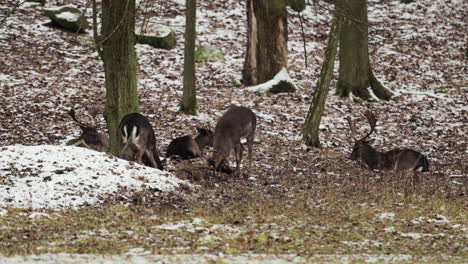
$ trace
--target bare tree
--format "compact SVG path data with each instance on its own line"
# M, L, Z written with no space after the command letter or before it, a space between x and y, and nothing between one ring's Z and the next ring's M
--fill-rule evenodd
M110 150L114 155L118 155L119 151L119 146L117 138L118 125L123 116L129 113L138 112L139 108L137 88L136 57L134 45L135 45L135 0L102 0L102 16L103 20L102 29L102 43L103 59L105 72L106 100L106 112L105 114L109 132L110 144Z
M339 56L340 62L338 83L337 84L337 94L342 97L358 97L365 100L379 100L377 99L387 100L391 99L394 95L391 91L382 85L374 75L370 64L368 48L368 28L367 5L367 0L338 0L335 5L339 6L344 20L343 27L340 34L340 45Z
M196 0L186 0L186 21L185 38L184 61L184 73L183 94L180 109L184 113L192 115L197 115L196 88L195 63L195 51L196 29Z
M325 54L325 58L322 65L321 72L313 98L302 132L302 139L306 145L318 147L320 146L319 133L319 127L322 114L324 110L325 103L333 73L334 66L342 23L340 18L335 10L333 20L330 31L329 38Z
M244 85L254 85L265 82L272 79L281 69L287 67L287 57L288 53L287 48L288 33L287 24L287 13L286 6L289 5L299 11L305 8L305 0L247 0L247 19L248 23L247 42L247 48L242 75ZM281 82L280 85L292 85L286 82ZM289 90L286 86L284 90Z

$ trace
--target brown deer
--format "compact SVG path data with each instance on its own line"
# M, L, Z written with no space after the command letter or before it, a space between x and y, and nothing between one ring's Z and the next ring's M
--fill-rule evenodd
M166 153L166 158L173 156L178 156L182 159L190 159L202 156L201 155L201 152L205 146L213 146L213 134L211 130L202 128L196 128L199 133L195 138L195 139L191 136L187 136L179 137L171 141L171 142L168 146Z
M86 125L81 122L77 120L74 109L69 109L68 113L74 121L78 124L82 131L81 135L76 139L71 140L66 143L66 145L79 146L84 147L98 151L102 152L106 152L109 147L109 141L108 136L102 133L98 132L97 128L92 126Z
M153 128L146 117L138 113L131 113L123 117L118 128L118 139L120 147L120 151L119 156L126 159L133 160L151 167L163 170L163 163L160 159L156 147L156 142Z
M423 172L429 171L429 161L424 155L414 150L406 148L402 149L394 149L387 152L380 152L372 147L367 139L375 130L377 119L371 111L367 110L364 114L368 121L371 129L369 133L362 138L355 141L352 152L349 158L352 160L359 160L363 162L372 170L411 170L415 171L421 168ZM348 116L348 123L350 127L352 137L354 138L356 134L356 126Z
M252 149L254 141L254 137L256 126L256 115L248 108L240 106L233 106L218 120L213 137L213 146L214 150L212 158L208 162L214 166L216 170L224 170L223 168L226 163L230 153L234 150L236 162L236 171L241 179L243 177L240 169L240 165L242 160L243 148L240 142L241 138L246 138L248 147L249 169L249 176L252 176Z

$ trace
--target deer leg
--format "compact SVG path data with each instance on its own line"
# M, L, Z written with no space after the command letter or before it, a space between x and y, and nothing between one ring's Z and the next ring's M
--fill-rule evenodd
M120 150L119 155L120 158L127 159L126 155L127 153L126 154L128 147L129 149L129 145L130 141L127 141L122 149ZM133 158L135 157L130 157Z
M242 156L242 147L240 143L239 143L235 145L234 150L235 157L236 161L236 171L239 175L240 178L244 178L242 177L242 173L240 167Z
M72 146L80 146L80 145L85 147L89 149L94 149L92 148L86 143L84 139L79 139L79 140L72 144Z
M145 153L150 163L150 166L154 168L158 168L156 162L154 158L153 152L150 150L146 149L144 153Z
M248 165L248 169L249 177L252 177L252 165L253 153L252 149L253 147L254 135L252 134L247 137L248 151L248 160L249 158Z

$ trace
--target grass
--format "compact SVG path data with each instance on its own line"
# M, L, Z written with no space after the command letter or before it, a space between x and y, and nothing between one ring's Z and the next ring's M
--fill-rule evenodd
M421 261L428 256L435 258L450 256L446 261L455 263L468 256L466 200L464 186L454 186L443 177L415 177L411 175L385 174L380 177L345 179L324 174L306 178L286 177L276 183L284 188L276 189L233 178L200 179L198 189L185 191L187 195L185 199L138 202L134 205L109 204L101 207L63 210L40 210L49 216L31 218L32 210L7 208L8 213L0 218L0 254L7 255L53 253L122 254L138 247L155 254L296 254L300 256L324 255L387 254L409 254Z

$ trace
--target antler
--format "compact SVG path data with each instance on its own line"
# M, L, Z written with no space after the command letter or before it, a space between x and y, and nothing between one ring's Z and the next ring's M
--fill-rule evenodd
M348 115L347 119L349 127L350 127L351 135L352 138L355 138L356 134L356 126L354 122L353 122L349 116Z
M96 131L96 127L88 125L85 124L79 121L76 117L74 108L71 108L68 112L68 113L75 122L78 123L78 124L83 131L87 130L90 131Z
M367 119L370 125L371 129L369 133L363 138L365 138L369 137L375 130L377 119L375 115L372 111L368 110L366 110L364 114L364 115Z

